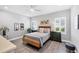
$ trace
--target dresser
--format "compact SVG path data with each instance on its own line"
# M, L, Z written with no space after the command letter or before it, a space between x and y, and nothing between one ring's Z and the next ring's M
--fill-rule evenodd
M61 34L62 33L58 32L51 31L50 34L50 39L53 41L61 42Z

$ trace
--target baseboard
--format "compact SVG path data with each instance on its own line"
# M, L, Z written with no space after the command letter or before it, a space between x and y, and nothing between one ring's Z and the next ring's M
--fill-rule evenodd
M14 37L16 38L8 39L11 41L19 39L23 37L24 36L20 36L18 37Z
M71 42L73 41L66 40L62 40L62 42Z

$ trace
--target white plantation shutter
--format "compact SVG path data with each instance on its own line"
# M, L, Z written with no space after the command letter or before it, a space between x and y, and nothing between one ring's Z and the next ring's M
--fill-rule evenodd
M57 17L59 18L55 18L54 23L54 29L55 27L54 31L59 32L63 33L61 34L66 34L66 17Z
M37 30L38 28L37 23L38 22L33 20L31 23L31 26L32 30Z

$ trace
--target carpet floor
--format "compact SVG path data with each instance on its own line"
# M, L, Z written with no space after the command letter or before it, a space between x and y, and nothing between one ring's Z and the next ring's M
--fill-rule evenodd
M38 49L30 45L24 45L22 41L22 39L16 39L18 40L14 40L10 42L14 43L17 47L15 51L17 53L66 53L66 49L64 43L61 43L53 41L50 40L46 42L42 48Z

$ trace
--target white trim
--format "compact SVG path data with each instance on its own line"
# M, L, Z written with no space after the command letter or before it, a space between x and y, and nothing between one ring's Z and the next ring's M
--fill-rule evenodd
M61 16L63 17L59 17L55 18L55 20L54 25L55 29L54 29L56 32L61 32L61 34L66 34L66 16ZM59 31L56 31L56 28L57 27L61 28L64 27L65 27L65 31L63 32L62 33L59 28ZM64 20L65 24L62 26L61 25L61 20ZM59 21L59 23L56 23L56 21Z
M16 37L8 40L11 41L16 40L22 38L24 36L18 36L20 37Z
M66 40L62 40L62 42L70 42L71 43L73 41Z

